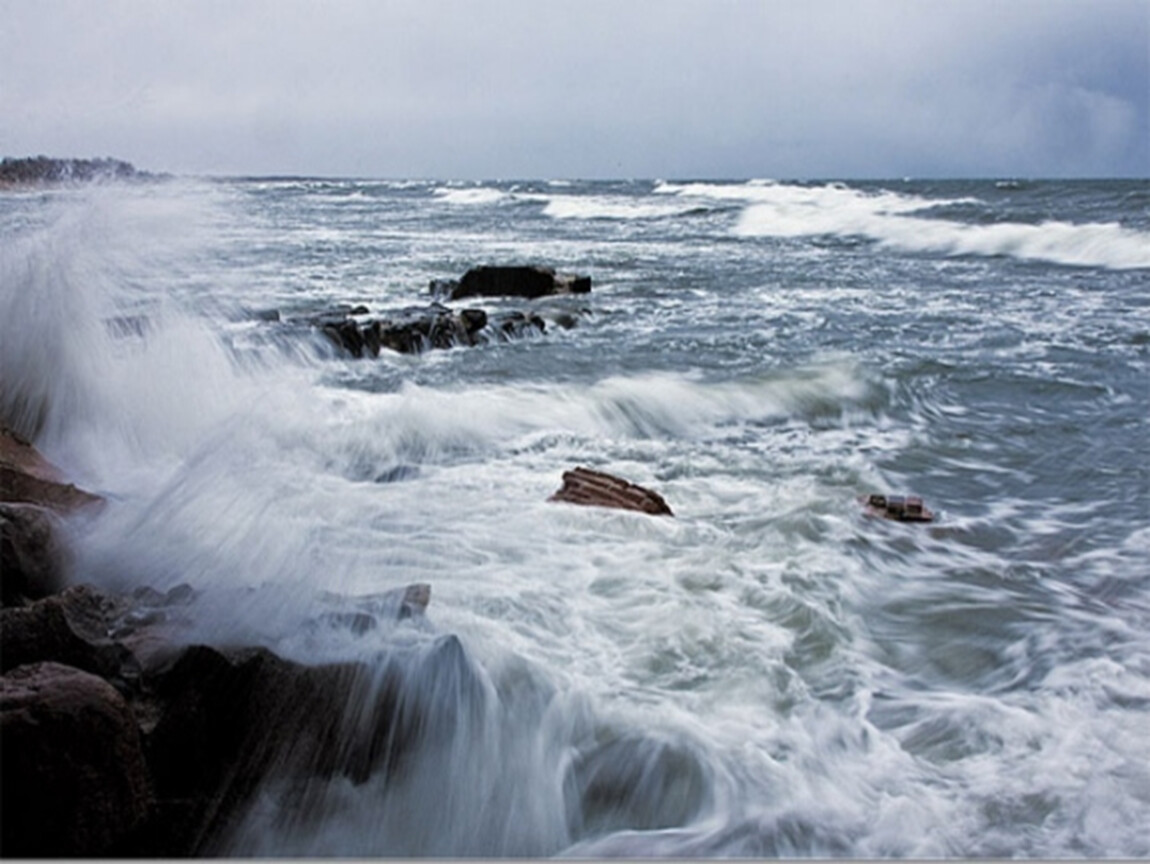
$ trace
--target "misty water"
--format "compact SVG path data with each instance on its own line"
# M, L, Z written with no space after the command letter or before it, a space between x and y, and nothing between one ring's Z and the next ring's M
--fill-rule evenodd
M100 517L74 523L78 579L114 590L191 584L198 592L190 641L261 644L302 663L356 660L400 673L427 726L403 772L314 779L303 789L270 776L236 831L216 839L219 854L338 856L1150 856L1150 510L1150 185L1146 181L805 183L607 182L465 183L239 178L0 193L0 415L81 485L109 499ZM373 317L429 302L428 284L481 264L540 264L593 277L591 295L453 304L538 311L547 332L468 348L352 360L301 320L340 304L365 305ZM675 518L547 502L576 464L611 472L662 493ZM920 494L938 516L929 526L868 517L857 500L870 492ZM394 621L377 597L416 582L432 585L426 616ZM372 628L340 626L340 609L377 616Z

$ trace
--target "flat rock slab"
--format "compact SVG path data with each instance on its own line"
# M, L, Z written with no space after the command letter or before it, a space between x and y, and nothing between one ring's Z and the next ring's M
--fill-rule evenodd
M550 497L550 501L564 502L588 506L598 506L637 511L655 515L674 516L673 512L661 495L616 476L582 467L564 472L562 488Z

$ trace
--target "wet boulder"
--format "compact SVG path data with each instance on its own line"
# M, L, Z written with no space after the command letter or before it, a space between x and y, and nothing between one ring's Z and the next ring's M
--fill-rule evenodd
M0 609L0 670L5 672L21 665L45 662L56 662L111 679L132 673L130 652L108 635L115 619L123 610L122 603L107 596L86 585L77 585L23 607Z
M616 476L582 467L577 467L562 474L562 487L550 497L549 501L632 510L655 515L673 516L671 509L661 495Z
M514 297L533 299L546 296L585 293L591 291L591 277L572 274L560 274L550 267L532 266L480 266L468 270L460 280L431 280L430 289L436 296L454 300L472 297Z
M51 511L35 505L23 503L0 503L0 606L7 607L16 606L49 596L63 588L71 563L71 555L62 535L63 527L60 518Z
M154 802L138 728L126 701L111 685L92 674L55 662L21 666L0 677L0 735L3 817L0 828L4 856L12 858L37 857L105 857L116 854L116 846L149 817Z

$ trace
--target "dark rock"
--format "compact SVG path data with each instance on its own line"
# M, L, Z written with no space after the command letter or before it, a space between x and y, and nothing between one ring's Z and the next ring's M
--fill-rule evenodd
M526 314L517 311L501 315L494 323L498 331L503 338L521 338L531 333L542 333L546 331L545 321L537 314Z
M471 346L477 344L480 332L487 324L487 313L480 309L466 309L456 312L437 303L428 307L402 310L385 319L369 321L361 327L357 322L349 318L336 323L322 323L322 330L333 343L357 358L364 356L365 349L375 357L383 347L401 353L417 353L431 349L445 349L457 346Z
M563 485L549 500L583 505L609 507L639 511L654 515L674 515L665 500L659 494L609 474L581 467L563 473Z
M590 276L579 276L572 274L557 274L552 268L532 266L482 266L468 270L455 286L444 280L433 280L430 289L453 300L476 296L491 297L519 297L529 299L560 294L587 293L592 289Z
M934 518L934 513L925 507L922 498L915 496L889 496L878 494L870 494L865 500L866 511L870 514L896 521L923 522L932 522Z
M117 618L126 611L125 605L85 585L77 585L24 607L0 609L0 671L6 672L18 666L49 661L60 663L111 679L135 674L131 653L109 636Z
M63 588L71 565L71 553L60 536L61 526L60 519L50 511L32 504L0 503L0 606L8 607L49 596Z
M103 504L103 499L64 482L61 472L44 458L30 443L8 429L0 429L0 501L30 503L67 513L91 505Z
M335 772L344 738L340 734L345 705L351 694L369 687L370 671L360 663L310 667L288 661L263 648L219 649L198 645L185 648L149 680L160 707L158 720L147 740L147 752L164 820L141 833L135 852L165 857L204 853L239 819L259 784L271 772Z
M112 854L118 844L149 817L154 802L138 730L125 700L112 686L94 675L57 663L44 663L16 668L0 679L0 735L3 814L0 830L4 857L103 857Z

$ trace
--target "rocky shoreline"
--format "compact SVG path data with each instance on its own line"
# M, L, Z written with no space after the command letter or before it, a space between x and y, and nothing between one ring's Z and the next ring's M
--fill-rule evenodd
M350 662L308 665L284 658L262 645L206 644L192 637L197 592L186 584L161 592L143 585L124 595L73 582L64 523L78 513L98 513L104 501L73 486L26 441L0 429L0 565L4 600L0 609L0 733L3 812L0 847L7 857L188 857L219 854L265 781L278 781L304 795L311 784L342 777L355 785L398 770L452 731L474 705L482 688L478 672L455 635L435 635L426 651L384 665ZM317 613L311 624L360 634L378 627L423 622L432 587L419 583L357 600L358 608ZM552 500L671 514L661 496L609 475L577 467ZM449 681L452 699L438 698L436 681Z

